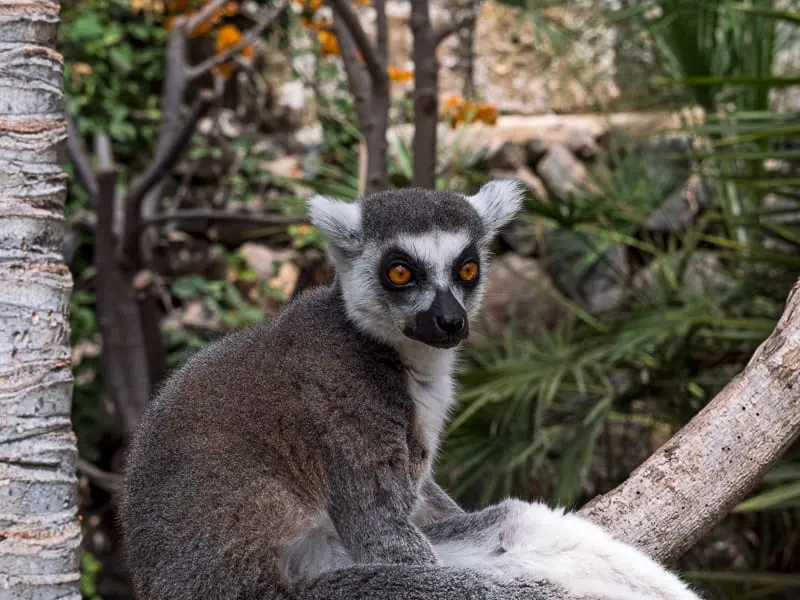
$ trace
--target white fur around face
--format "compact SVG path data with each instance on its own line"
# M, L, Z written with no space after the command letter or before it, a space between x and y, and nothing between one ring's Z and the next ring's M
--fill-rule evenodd
M502 227L510 222L521 208L525 192L521 183L514 180L495 180L486 184L474 195L467 198L470 203L480 216L487 230L487 236L492 236Z
M618 541L602 528L574 514L566 514L560 509L552 509L543 504L508 500L509 510L505 519L498 525L469 538L449 541L434 545L437 555L444 565L474 569L498 579L546 580L563 588L572 594L612 600L701 600L680 579L634 547ZM498 545L504 552L498 552Z

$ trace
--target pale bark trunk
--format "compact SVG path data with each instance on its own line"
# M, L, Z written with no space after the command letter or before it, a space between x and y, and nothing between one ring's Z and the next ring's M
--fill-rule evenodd
M80 537L76 503L76 441L70 423L72 385L68 317L72 279L61 252L66 177L60 165L59 150L66 136L63 99L63 59L54 49L59 18L59 3L48 0L29 2L0 0L0 597L14 599L80 599L78 549Z
M665 562L678 558L725 516L761 479L800 433L800 282L790 294L783 314L773 333L758 349L742 373L735 378L689 423L614 490L593 500L581 510L582 514L608 529L619 538L640 547L654 557Z

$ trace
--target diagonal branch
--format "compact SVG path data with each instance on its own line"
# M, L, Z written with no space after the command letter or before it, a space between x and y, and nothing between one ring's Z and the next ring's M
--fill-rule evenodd
M356 14L348 3L348 0L331 0L331 6L336 16L340 17L341 21L351 35L356 47L361 53L364 59L368 71L373 82L380 82L388 79L386 68L376 53L375 49L369 40Z
M88 156L81 145L80 136L74 123L71 117L67 114L67 131L68 135L67 142L68 153L71 161L75 169L77 178L79 183L93 200L96 197L98 189L97 179L92 167Z
M197 12L190 16L183 17L179 17L181 20L177 23L176 27L180 29L183 35L188 36L200 25L213 16L214 13L221 9L227 4L228 0L211 0L201 7Z
M362 129L364 128L364 124L369 118L369 111L372 100L372 88L367 74L358 59L356 47L350 32L339 15L334 14L334 26L339 45L340 53L347 77L350 90L353 95L357 116Z
M206 112L214 98L214 93L203 89L193 104L179 131L169 140L162 153L158 154L154 160L149 164L144 174L132 185L126 203L138 205L142 199L150 190L174 165L188 148L188 143L195 130L198 121Z
M620 539L637 546L659 560L667 562L678 557L691 547L729 512L762 478L800 434L800 281L790 294L783 314L773 332L757 350L743 371L736 377L676 435L632 473L628 479L612 491L591 501L579 513L605 527Z
M245 34L237 44L223 52L212 56L195 66L187 67L187 77L191 80L195 79L207 73L215 67L229 61L246 47L255 42L269 26L277 20L289 5L288 0L282 0L268 12L263 18L259 19L258 23Z
M476 15L473 13L469 13L449 23L442 25L434 30L433 36L434 44L437 46L441 44L444 40L461 29L461 28L470 26L476 21Z

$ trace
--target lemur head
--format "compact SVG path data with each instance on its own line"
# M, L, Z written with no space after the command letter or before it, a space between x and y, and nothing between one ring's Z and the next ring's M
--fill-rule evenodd
M399 350L422 344L437 348L453 348L465 339L469 331L469 320L477 315L483 295L491 241L499 228L511 221L521 206L523 195L521 186L515 181L498 181L487 183L473 197L446 191L437 192L413 188L381 192L367 196L356 203L347 203L316 195L309 202L310 218L328 240L349 318L364 331Z

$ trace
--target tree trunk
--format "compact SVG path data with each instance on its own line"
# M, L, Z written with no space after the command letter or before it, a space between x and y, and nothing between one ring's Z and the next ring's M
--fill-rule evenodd
M59 151L66 136L63 96L63 59L54 49L59 19L59 3L51 0L32 2L4 0L0 3L0 238L0 498L0 594L3 598L80 599L78 549L80 538L76 501L76 441L70 425L72 382L68 313L72 279L62 257L63 212L67 181L59 159Z
M591 501L579 511L586 517L605 527L623 541L634 544L655 558L667 562L677 558L692 546L727 514L762 478L800 434L800 281L790 294L783 314L772 334L757 350L744 370L680 431L614 490Z
M411 25L413 36L413 58L415 69L414 110L413 167L413 184L419 188L435 189L436 179L438 109L438 80L437 43L434 30L431 25L429 11L429 0L412 0Z

